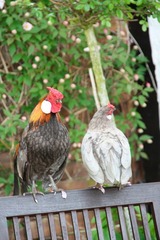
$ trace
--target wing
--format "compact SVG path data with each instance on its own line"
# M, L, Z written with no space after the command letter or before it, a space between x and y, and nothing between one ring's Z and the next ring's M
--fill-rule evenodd
M94 139L97 137L87 132L83 139L81 149L81 151L83 163L86 168L88 172L90 177L96 182L102 184L104 183L104 175L100 166L97 160L94 155L93 151L94 143Z
M93 132L88 132L85 136L82 142L82 158L91 178L92 178L97 182L101 183L102 181L106 183L117 184L124 184L128 181L131 176L131 159L130 150L127 138L125 136L119 129L118 131L108 132L101 132L97 133Z
M29 126L28 126L24 129L21 140L19 144L19 147L17 155L17 171L19 176L23 181L25 170L26 170L27 162L27 145L25 141L25 137L26 137L28 132Z
M117 134L119 141L120 142L122 147L121 164L121 183L122 185L127 183L129 179L130 179L132 175L131 162L131 156L130 147L128 141L128 140L124 134L118 129L117 130Z
M106 132L102 133L98 140L99 141L96 141L95 154L102 168L105 173L105 181L109 181L113 184L126 184L131 176L131 157L129 144L127 139L123 133L118 129L114 129L116 130L112 132Z

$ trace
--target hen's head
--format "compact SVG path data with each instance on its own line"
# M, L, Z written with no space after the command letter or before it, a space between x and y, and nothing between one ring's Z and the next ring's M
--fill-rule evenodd
M108 115L112 115L116 108L115 107L115 106L109 103L108 103L106 107L107 107L107 111L106 114Z
M63 94L57 90L53 88L49 87L46 88L50 91L49 92L44 101L42 102L41 107L42 111L47 114L52 112L53 113L61 112L60 111L62 107L62 104Z

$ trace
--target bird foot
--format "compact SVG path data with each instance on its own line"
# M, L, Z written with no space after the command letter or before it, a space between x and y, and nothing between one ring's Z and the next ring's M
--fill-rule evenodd
M54 196L57 192L61 192L61 195L63 199L66 199L67 197L67 193L62 189L58 189L58 188L55 190L50 191L54 193Z
M119 186L119 190L123 189L124 187L128 187L132 186L131 182L127 182L126 184L122 185Z
M35 192L29 192L23 193L23 196L30 195L32 195L35 202L38 203L38 201L36 197L37 194L44 196L44 193L40 192L41 191L37 191Z
M104 195L105 191L105 190L101 184L97 183L93 188L98 188Z
M51 175L49 175L50 181L51 182L49 186L53 189L50 191L54 192L55 195L57 192L61 192L62 198L65 199L67 198L67 193L62 189L58 189Z

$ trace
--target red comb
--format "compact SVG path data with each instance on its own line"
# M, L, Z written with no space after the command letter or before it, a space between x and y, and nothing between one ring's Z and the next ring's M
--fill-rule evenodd
M109 102L107 105L107 107L114 109L116 107Z
M52 94L58 98L62 99L63 98L63 94L56 89L49 87L46 88L52 93Z

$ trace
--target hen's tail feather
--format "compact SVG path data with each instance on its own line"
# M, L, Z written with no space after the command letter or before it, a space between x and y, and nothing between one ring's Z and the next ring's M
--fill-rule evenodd
M14 184L13 195L19 195L19 183L18 179L17 164L17 158L16 153L13 160L14 162Z

